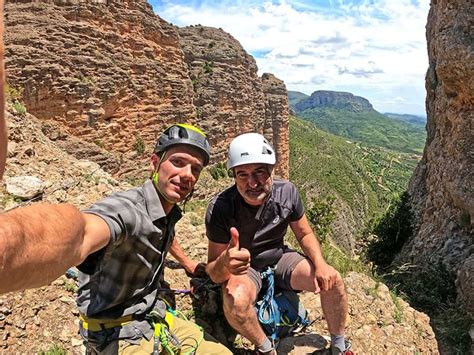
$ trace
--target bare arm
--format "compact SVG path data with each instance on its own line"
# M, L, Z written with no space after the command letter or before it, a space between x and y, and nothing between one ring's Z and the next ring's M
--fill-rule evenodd
M36 287L47 284L62 274L71 266L80 264L89 254L100 249L106 245L110 238L110 231L107 224L97 216L80 213L75 207L65 204L60 205L36 204L0 214L0 294L12 291Z
M218 283L222 283L228 280L231 274L225 266L225 255L228 247L227 244L222 244L209 241L208 248L208 261L207 265L206 270L213 282Z
M198 266L202 264L195 261L189 258L185 253L175 238L172 243L170 248L170 252L171 254L179 263L186 271L188 274L193 275L197 271Z
M310 226L305 215L304 215L298 220L289 223L304 253L312 262L315 268L315 277L320 288L324 291L331 289L340 278L339 273L331 266L327 264L323 257L320 244Z
M296 221L290 222L290 226L294 233L304 253L312 262L316 266L322 262L325 262L322 253L319 241L317 239L312 229L309 224L305 215L303 215L300 219Z

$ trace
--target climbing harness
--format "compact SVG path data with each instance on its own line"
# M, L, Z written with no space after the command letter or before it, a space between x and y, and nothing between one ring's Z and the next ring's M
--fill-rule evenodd
M174 318L173 312L166 311L164 319L157 311L153 310L144 318L148 320L154 329L154 343L152 355L159 355L161 347L169 354L174 354L180 352L181 344L179 340L170 330L173 324Z
M204 338L204 333L201 327L194 325L199 328L200 334L198 339L188 337L180 340L171 330L173 326L175 317L179 317L187 321L187 319L181 312L167 308L163 318L161 310L154 309L143 318L150 323L154 330L153 337L153 350L152 355L164 354L173 355L177 354L184 355L194 355ZM82 326L86 331L97 332L118 327L122 327L131 322L138 319L132 315L125 316L115 319L93 319L80 314L79 318ZM194 342L194 344L184 344L185 341L190 342Z
M96 319L87 317L81 313L79 316L82 326L85 330L95 332L113 328L117 327L121 327L129 323L133 320L133 316L131 315L126 316L115 319Z
M312 323L308 318L308 314L306 310L299 301L297 294L291 290L283 290L275 292L274 275L275 268L268 267L261 275L263 286L262 290L266 291L262 298L256 303L255 307L258 319L264 331L274 344L281 338L301 331Z
M175 318L179 316L185 320L188 320L181 312L168 308L163 319L158 312L154 310L149 313L146 318L154 328L154 345L152 355L156 355L160 354L161 348L166 351L167 354L172 355L178 354L183 355L194 355L197 349L203 340L204 338L204 333L201 327L197 326L200 331L200 335L199 339L192 339L195 343L195 345L188 345L184 344L184 340L189 340L192 338L178 339L171 330Z

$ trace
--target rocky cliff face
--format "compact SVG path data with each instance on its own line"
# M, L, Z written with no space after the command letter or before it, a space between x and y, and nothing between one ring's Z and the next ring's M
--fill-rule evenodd
M201 126L209 133L214 150L215 161L225 161L226 150L231 139L242 132L257 131L262 133L273 142L279 156L280 165L276 168L276 174L288 177L288 105L286 88L283 82L270 74L264 74L261 79L257 75L257 67L254 58L247 54L240 44L230 35L219 29L201 26L192 26L179 29L180 40L193 85L194 94L193 98L197 116Z
M323 107L329 107L349 110L358 112L361 111L374 111L373 107L368 100L362 97L356 96L351 93L320 90L312 93L310 97L302 100L294 105L297 112L312 108Z
M288 113L285 85L278 81L279 90L266 91L265 78L258 78L255 60L247 54L236 40L221 30L199 27L179 29L156 16L149 4L144 1L35 1L13 0L6 3L6 60L7 80L10 86L21 91L21 98L28 110L42 120L50 120L60 124L67 136L72 135L112 153L104 167L112 167L112 172L125 173L129 170L141 170L159 132L170 123L179 122L195 124L207 130L214 149L213 162L222 161L228 143L236 134L248 131L256 131L267 134L283 158L288 151ZM288 176L288 167L283 164L278 170L281 175ZM66 144L74 154L75 149ZM282 96L275 101L275 95Z
M467 0L451 1L439 0L432 2L428 20L427 34L430 65L426 78L428 123L427 124L428 135L423 157L412 178L409 189L418 223L415 235L405 246L400 256L400 261L423 266L436 266L440 264L452 273L452 277L456 279L460 298L464 301L467 311L474 317L474 237L473 232L474 210L474 141L473 137L474 109L474 70L472 32L474 24L474 9L471 2Z

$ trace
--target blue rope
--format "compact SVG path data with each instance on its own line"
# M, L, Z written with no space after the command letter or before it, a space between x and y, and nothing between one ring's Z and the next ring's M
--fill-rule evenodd
M278 322L276 313L278 311L276 303L274 300L274 269L268 266L268 269L261 274L262 281L266 281L267 291L265 295L262 300L261 306L258 310L258 317L259 321L263 324L269 325L273 324L272 329L273 329L271 337L274 341L277 337L277 330Z

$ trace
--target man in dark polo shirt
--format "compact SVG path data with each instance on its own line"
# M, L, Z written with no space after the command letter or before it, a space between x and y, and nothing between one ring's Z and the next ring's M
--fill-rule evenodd
M276 162L274 150L262 135L255 133L248 133L236 137L230 144L227 167L233 171L235 184L215 197L209 205L206 216L206 230L209 242L207 271L214 282L223 284L224 313L230 325L254 344L258 352L264 354L277 354L272 344L263 331L258 321L254 308L257 296L262 286L260 272L269 266L275 266L275 283L278 288L311 291L320 294L322 307L331 335L331 352L335 354L345 353L347 345L344 339L344 332L347 316L347 299L342 279L338 272L323 259L319 243L307 221L301 199L297 190L291 182L274 179L272 175L273 166ZM288 226L292 229L305 255L299 254L285 245L284 239Z

